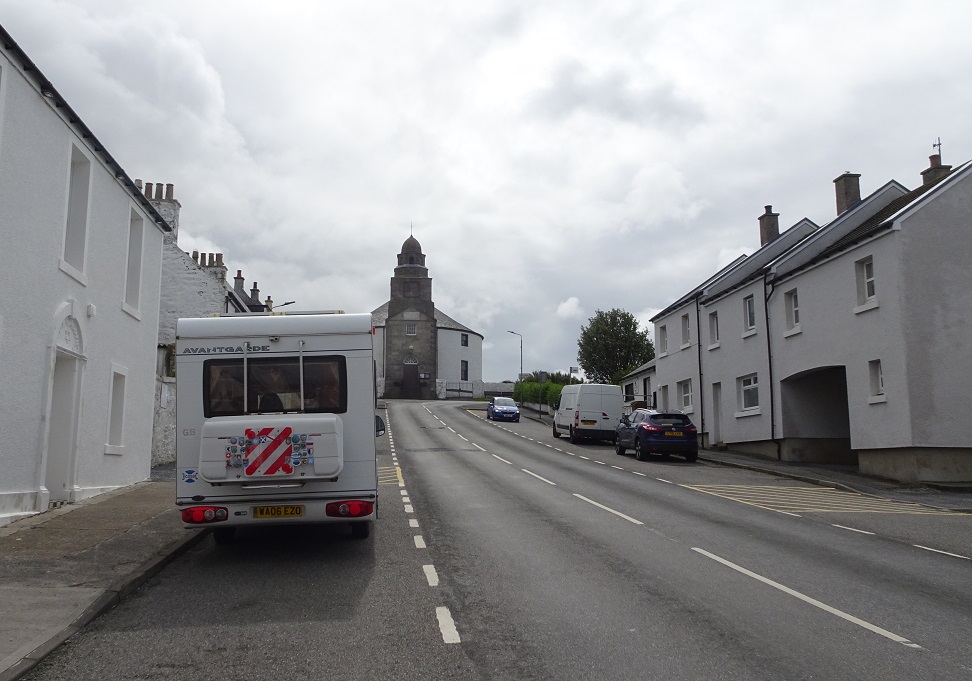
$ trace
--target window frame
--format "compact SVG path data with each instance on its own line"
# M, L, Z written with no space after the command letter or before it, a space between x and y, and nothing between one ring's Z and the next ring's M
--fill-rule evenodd
M469 362L466 360L460 360L460 381L469 381L468 374L469 376Z
M680 405L679 407L681 411L688 413L693 412L693 404L692 379L686 379L676 383L677 398Z
M668 344L667 333L667 326L663 324L658 327L658 355L666 355L668 351L667 348Z
M127 248L127 263L123 305L123 309L136 318L141 318L139 313L141 297L141 278L144 261L144 220L133 206L130 210L129 233Z
M737 378L738 393L737 397L739 410L741 412L752 412L760 408L759 397L758 373L751 373ZM747 404L747 395L755 396L751 404Z
M750 332L756 330L755 294L751 294L743 298L744 328L744 332Z
M469 345L469 334L467 333L461 333L460 338L460 345L463 347L468 347Z
M405 322L405 335L409 336L413 336L417 335L417 324L414 322Z
M714 311L709 313L708 317L709 321L709 349L713 349L720 346L718 311Z

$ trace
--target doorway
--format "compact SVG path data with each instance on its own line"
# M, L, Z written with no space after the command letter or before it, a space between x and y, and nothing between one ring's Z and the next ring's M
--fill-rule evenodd
M717 382L712 384L712 402L711 425L710 445L716 445L722 443L721 426L721 415L722 411L721 394L721 383Z
M402 397L405 399L420 399L419 373L417 364L406 364L403 366Z
M75 483L75 464L80 395L80 380L82 359L58 347L56 353L52 383L51 402L48 423L47 451L44 484L49 494L49 503L56 505L60 503L73 501L72 497Z

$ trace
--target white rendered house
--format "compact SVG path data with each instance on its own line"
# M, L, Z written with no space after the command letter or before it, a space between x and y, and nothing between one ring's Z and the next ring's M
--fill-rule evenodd
M162 243L169 226L14 40L0 27L0 221L7 247L0 279L5 295L0 300L0 382L7 396L0 411L0 524L143 480L149 476Z

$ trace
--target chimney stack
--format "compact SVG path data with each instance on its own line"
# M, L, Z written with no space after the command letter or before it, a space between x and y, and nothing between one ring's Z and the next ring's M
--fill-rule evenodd
M192 253L192 258L197 265L199 264L199 252L195 249Z
M779 213L772 213L772 205L765 205L765 213L758 218L760 231L760 242L761 247L773 241L779 237Z
M836 200L837 214L840 215L847 210L860 202L861 198L859 179L861 174L854 174L847 171L834 180L836 192Z
M244 287L244 279L242 276L241 270L237 270L237 273L234 279L234 288L235 292L241 296L245 296Z
M929 168L921 172L923 182L923 186L933 184L950 173L952 166L943 166L941 163L941 158L939 154L934 154L929 157Z
M260 293L257 282L254 281L250 292L250 296L253 301L259 302L259 297Z

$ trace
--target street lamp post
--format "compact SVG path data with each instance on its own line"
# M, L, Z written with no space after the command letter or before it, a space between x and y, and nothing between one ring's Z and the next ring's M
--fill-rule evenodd
M509 331L507 332L518 336L520 343L520 367L517 382L522 381L523 369L523 347L522 334L514 331ZM521 399L522 401L522 394Z

